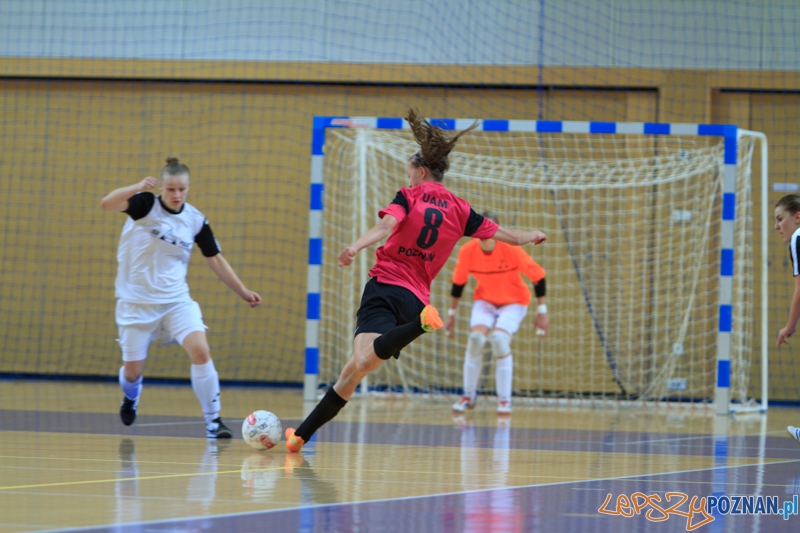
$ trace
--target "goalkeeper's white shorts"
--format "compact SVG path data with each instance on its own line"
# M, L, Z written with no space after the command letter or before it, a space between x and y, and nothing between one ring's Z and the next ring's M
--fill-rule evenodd
M528 310L527 306L514 303L498 307L484 300L476 300L473 304L470 321L470 328L481 325L490 329L500 329L507 332L512 335L517 332Z

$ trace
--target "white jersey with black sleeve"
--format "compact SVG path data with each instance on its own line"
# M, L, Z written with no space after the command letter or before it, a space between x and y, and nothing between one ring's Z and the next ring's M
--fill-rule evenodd
M160 198L149 192L135 194L129 200L129 207L125 211L129 216L122 229L117 256L118 262L118 272L115 284L116 297L123 302L146 304L160 304L184 301L191 301L186 275L193 245L197 243L205 257L211 257L222 252L204 215L186 202L178 213L163 205Z
M793 271L793 275L796 276L800 275L800 228L795 231L791 237L790 242L790 256L792 261Z

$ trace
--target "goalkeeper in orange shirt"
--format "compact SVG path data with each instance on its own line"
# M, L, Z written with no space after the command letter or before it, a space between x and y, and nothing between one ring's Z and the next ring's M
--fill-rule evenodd
M454 338L456 310L470 274L477 280L470 322L470 333L467 345L463 379L463 396L451 407L454 412L463 412L476 406L477 388L483 364L483 345L489 340L496 368L497 413L501 415L511 414L511 402L513 371L513 358L510 347L512 337L524 319L532 295L519 274L525 274L533 283L538 306L534 325L538 336L546 336L549 326L546 303L545 270L539 265L520 247L511 246L493 239L473 239L460 248L452 282L451 303L445 328L449 337ZM484 217L496 222L496 217L484 212Z

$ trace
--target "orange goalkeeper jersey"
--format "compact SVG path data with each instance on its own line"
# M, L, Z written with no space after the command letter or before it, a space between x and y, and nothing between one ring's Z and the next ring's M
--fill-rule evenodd
M465 285L470 274L478 281L473 296L473 300L484 300L498 307L504 305L515 303L527 306L531 299L531 292L519 274L524 274L536 284L545 277L545 270L530 257L521 247L513 246L497 241L492 252L487 253L480 249L480 239L473 239L462 246L459 251L456 265L452 280L454 284Z

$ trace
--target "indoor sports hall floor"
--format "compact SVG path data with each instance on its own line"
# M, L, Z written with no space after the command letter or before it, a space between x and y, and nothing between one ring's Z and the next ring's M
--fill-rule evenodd
M144 392L135 426L122 427L117 414L121 394L116 384L33 381L0 381L0 533L33 531L172 532L226 531L247 532L473 532L590 531L595 532L686 531L689 500L657 524L647 519L664 517L649 506L632 513L624 502L635 493L660 496L662 504L668 491L698 497L765 496L792 510L793 495L800 494L800 445L787 435L785 425L800 424L800 409L774 407L767 415L726 419L686 409L653 410L517 405L511 418L498 418L488 400L463 417L453 417L447 404L398 399L355 399L298 454L287 454L283 443L269 452L256 452L239 439L241 421L251 410L264 409L275 412L286 425L295 425L305 412L300 389L224 388L223 417L237 434L231 442L206 440L191 387L150 384ZM694 513L692 523L707 522L696 530L714 532L787 532L800 530L800 515L728 515ZM622 494L623 511L634 516L613 515ZM673 495L670 506L681 499Z

